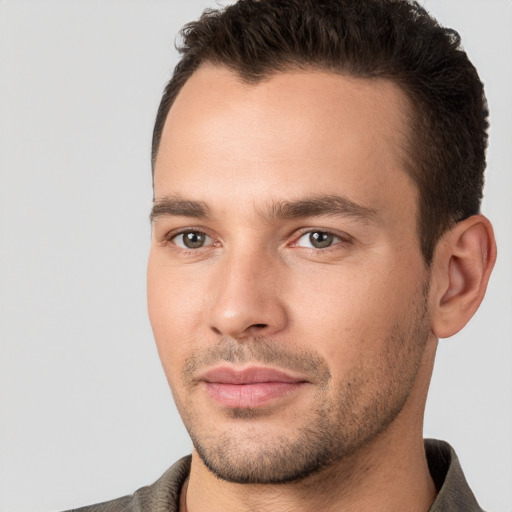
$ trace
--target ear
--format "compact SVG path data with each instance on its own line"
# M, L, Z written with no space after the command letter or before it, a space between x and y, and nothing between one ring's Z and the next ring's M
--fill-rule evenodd
M496 259L496 243L492 227L488 219L482 215L476 215L458 223L444 235L437 245L432 264L432 272L431 287L429 299L431 315L432 331L438 338L444 338L452 336L464 327L476 311L484 297L490 275Z

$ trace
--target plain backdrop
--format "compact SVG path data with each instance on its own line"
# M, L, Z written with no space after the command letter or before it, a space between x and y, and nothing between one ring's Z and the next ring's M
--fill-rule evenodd
M150 234L148 215L151 204L150 137L160 94L178 57L173 44L178 29L214 2L195 0L0 0L0 512L51 512L119 497L157 479L177 458L190 452L191 444L177 414L159 363L146 313L145 270ZM457 29L486 86L491 113L487 184L483 210L494 223L500 255L484 304L465 330L453 338L441 341L426 414L425 436L449 440L456 448L467 477L482 506L491 511L512 512L512 114L512 3L507 0L428 0L424 3L442 23Z

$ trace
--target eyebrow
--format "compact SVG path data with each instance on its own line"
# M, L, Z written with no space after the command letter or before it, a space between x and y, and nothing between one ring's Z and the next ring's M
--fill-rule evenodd
M294 200L273 202L270 209L270 214L262 213L262 216L271 220L282 219L295 219L319 216L344 216L366 221L374 220L377 215L377 211L373 209L359 204L343 196L323 195ZM211 217L211 211L205 202L184 199L176 195L172 195L155 200L150 215L151 221L164 216L181 216L195 218L206 218Z
M377 211L373 209L359 204L343 196L329 195L323 195L292 201L281 201L274 204L272 208L272 218L277 219L292 219L319 216L342 216L351 217L365 221L374 220L377 216Z
M210 216L210 211L207 205L203 201L186 200L176 195L164 197L155 201L150 214L150 221L153 221L158 218L165 216L180 216L196 218L204 218Z

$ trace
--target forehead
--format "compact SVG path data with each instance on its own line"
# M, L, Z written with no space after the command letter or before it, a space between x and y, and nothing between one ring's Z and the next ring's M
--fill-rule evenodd
M321 71L294 71L273 74L257 83L244 83L238 75L224 68L206 65L195 72L180 91L167 117L155 166L155 197L172 193L189 196L191 190L199 191L215 179L231 185L224 193L234 195L239 188L250 183L255 195L260 187L263 197L286 195L326 194L335 182L340 184L353 200L360 202L367 191L384 192L396 179L410 181L405 172L409 104L406 96L399 87L390 81L379 79L362 79Z

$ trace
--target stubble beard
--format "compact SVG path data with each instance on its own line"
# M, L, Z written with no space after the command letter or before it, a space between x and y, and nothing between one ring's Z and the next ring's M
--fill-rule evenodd
M286 434L269 436L254 430L230 432L224 431L213 437L198 419L199 414L176 399L177 406L197 452L205 466L220 479L230 482L244 484L282 484L301 480L339 462L361 449L387 428L401 411L414 385L430 330L427 323L426 297L416 308L416 316L407 328L397 324L388 333L381 358L384 363L380 369L354 368L345 378L334 397L329 397L331 376L327 362L313 353L290 353L282 350L278 344L266 339L259 339L241 344L233 340L223 339L214 349L188 359L183 374L183 381L190 387L189 377L200 364L224 361L241 363L249 361L281 365L285 368L301 369L317 376L315 397L312 403L316 404L308 414L307 420L300 419L300 427L287 429ZM251 422L258 419L260 412L256 409L233 409L228 412L234 420Z

